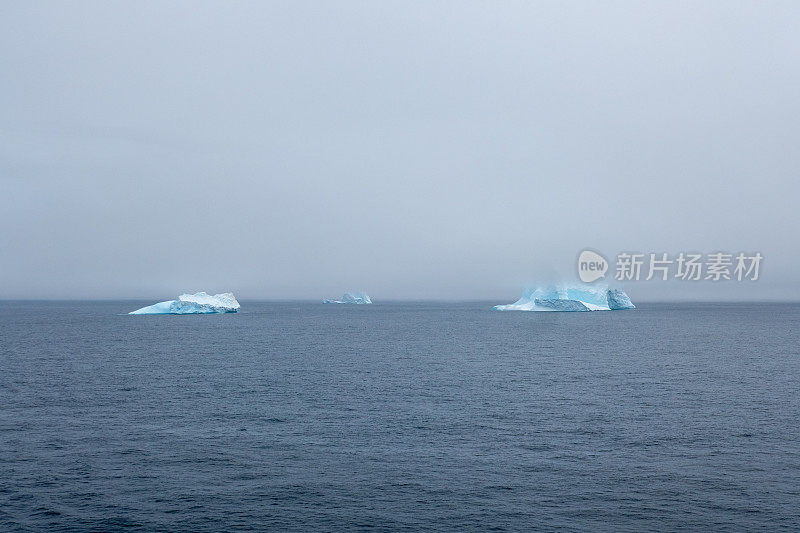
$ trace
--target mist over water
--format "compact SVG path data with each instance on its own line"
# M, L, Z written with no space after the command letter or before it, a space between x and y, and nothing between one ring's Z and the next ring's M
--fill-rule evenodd
M192 0L119 2L81 0L58 3L4 2L0 15L0 531L334 531L360 529L426 531L641 531L800 530L800 316L798 182L800 163L800 2L694 2L406 1L272 2ZM756 280L713 280L709 263L697 280L628 278L615 267L619 257L741 254L762 259ZM127 314L235 310L220 315ZM518 312L518 308L604 312Z
M0 21L0 251L0 298L171 298L182 292L233 292L242 298L319 299L361 287L376 299L513 299L528 285L575 280L575 254L589 246L610 257L619 252L760 251L765 257L763 277L756 283L642 284L628 289L634 300L673 299L759 300L800 298L796 276L800 230L796 209L800 137L798 69L800 8L797 3L629 3L450 2L229 3L179 2L74 2L41 6L21 2L5 4Z

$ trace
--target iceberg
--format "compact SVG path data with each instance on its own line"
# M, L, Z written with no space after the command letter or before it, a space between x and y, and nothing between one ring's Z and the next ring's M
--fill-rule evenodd
M210 295L204 292L199 292L194 294L183 294L179 296L177 300L172 300L160 302L131 312L128 314L198 314L225 313L238 312L240 305L232 293L223 293L214 295Z
M634 309L635 307L626 293L620 289L609 289L607 293L608 304L610 309L613 310Z
M564 285L539 287L526 289L520 299L512 304L494 306L494 310L543 311L563 311L576 312L610 310L635 309L635 307L626 293L620 288L609 289L606 285L566 284Z
M330 299L324 299L322 303L331 304L372 304L370 297L366 293L362 292L350 293L348 292L343 295L340 300Z

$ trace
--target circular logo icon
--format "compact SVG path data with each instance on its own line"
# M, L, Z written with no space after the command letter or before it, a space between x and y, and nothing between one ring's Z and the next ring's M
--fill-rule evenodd
M579 277L583 283L590 283L604 277L608 269L608 262L603 256L598 253L591 250L583 250L578 257L578 271Z

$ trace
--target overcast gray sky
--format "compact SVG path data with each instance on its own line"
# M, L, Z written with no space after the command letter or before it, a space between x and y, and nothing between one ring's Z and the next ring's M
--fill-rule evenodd
M800 3L796 2L100 2L4 2L0 3L0 298L132 297L169 299L184 291L233 291L241 298L321 298L363 288L376 300L392 298L516 299L525 285L560 277L575 279L575 257L586 246L605 252L760 251L765 257L760 281L748 283L637 283L627 287L634 300L659 298L798 299L800 161Z

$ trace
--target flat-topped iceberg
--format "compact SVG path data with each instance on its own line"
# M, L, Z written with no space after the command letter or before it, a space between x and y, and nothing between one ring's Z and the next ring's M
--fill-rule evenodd
M635 307L626 293L620 289L610 289L604 285L568 284L567 285L549 286L526 289L520 299L512 304L494 306L494 310L545 311L588 311L634 309Z
M331 304L373 304L370 298L365 292L360 292L350 293L348 292L343 295L340 300L330 299L324 299L322 303Z
M131 312L128 314L198 314L225 313L238 312L240 305L232 293L223 293L214 295L210 295L204 292L199 292L194 294L183 294L179 296L177 300L164 301Z

